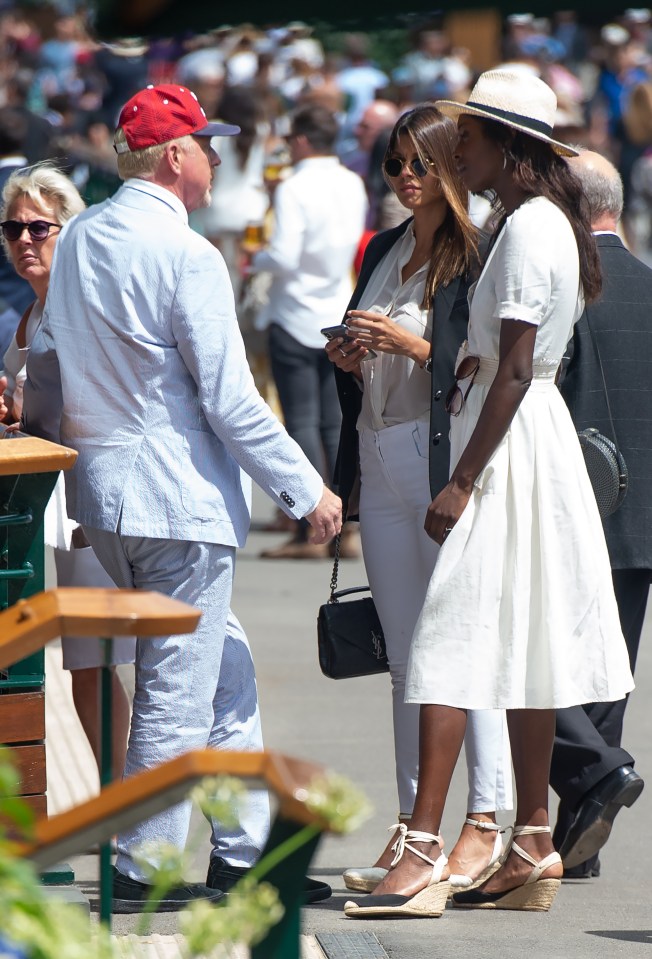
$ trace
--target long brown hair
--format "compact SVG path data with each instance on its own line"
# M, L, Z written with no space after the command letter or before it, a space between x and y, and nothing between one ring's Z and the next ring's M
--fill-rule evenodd
M591 230L590 213L588 202L575 176L566 161L556 153L548 143L514 130L498 122L482 118L475 118L481 123L485 137L501 144L507 159L514 163L513 178L518 187L529 196L543 196L558 207L567 216L575 236L579 255L580 275L584 296L587 302L593 302L599 297L602 289L602 274L596 242ZM504 215L496 231L497 236L505 220Z
M392 131L385 155L385 159L394 155L398 148L398 140L403 135L409 136L424 165L432 164L434 174L439 178L442 191L447 204L445 219L433 236L430 264L426 280L423 307L429 309L438 288L446 285L459 275L469 272L478 261L477 232L470 219L468 212L468 192L456 170L452 153L458 136L455 123L430 104L420 104L399 118Z

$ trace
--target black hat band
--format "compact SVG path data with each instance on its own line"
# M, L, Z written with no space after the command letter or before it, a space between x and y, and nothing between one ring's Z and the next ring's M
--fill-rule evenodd
M466 106L471 107L492 115L499 119L525 127L537 133L543 134L550 137L553 131L553 127L545 122L541 121L515 113L468 100Z

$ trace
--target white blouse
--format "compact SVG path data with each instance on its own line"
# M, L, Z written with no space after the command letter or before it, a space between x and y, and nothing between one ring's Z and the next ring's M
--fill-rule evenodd
M428 418L430 414L431 376L409 357L379 352L376 357L364 360L361 364L363 379L363 400L357 427L379 430L401 423ZM429 340L431 336L431 311L421 307L429 263L425 264L404 283L402 279L402 270L414 251L415 241L413 230L409 227L378 263L360 299L357 309L385 314L409 332Z
M4 355L4 368L3 372L7 379L7 387L4 394L13 400L13 416L16 421L20 421L22 413L23 399L23 388L26 377L26 365L31 342L41 324L43 309L38 299L33 305L26 325L24 338L27 346L22 348L18 346L14 335Z

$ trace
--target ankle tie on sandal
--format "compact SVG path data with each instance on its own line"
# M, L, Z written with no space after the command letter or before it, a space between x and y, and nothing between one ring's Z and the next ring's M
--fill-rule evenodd
M389 828L392 830L398 829L400 835L390 849L395 853L390 868L393 868L401 859L406 848L419 858L431 865L434 866L435 862L423 853L413 847L408 840L416 842L436 842L440 847L444 844L441 836L425 832L414 830L409 830L405 823L399 823Z
M553 865L562 862L561 858L557 852L551 853L540 861L536 860L514 841L515 837L547 833L551 832L550 826L515 826L510 827L512 834L501 859L501 865L512 850L519 856L533 867L532 872L525 882L525 886L536 882L546 869Z

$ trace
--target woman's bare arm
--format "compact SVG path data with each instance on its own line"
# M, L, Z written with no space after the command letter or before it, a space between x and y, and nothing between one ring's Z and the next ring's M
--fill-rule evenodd
M532 363L537 326L521 321L503 320L501 326L498 370L490 388L474 431L452 474L450 481L432 502L428 510L424 526L429 536L441 544L445 538L445 530L453 527L463 511L470 497L475 480L484 468L509 429L510 424L530 385L532 374Z

